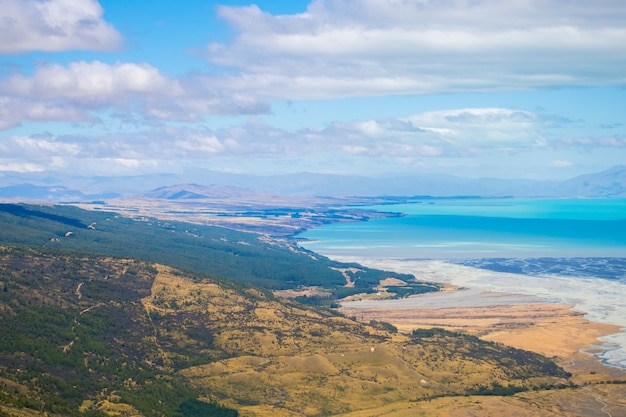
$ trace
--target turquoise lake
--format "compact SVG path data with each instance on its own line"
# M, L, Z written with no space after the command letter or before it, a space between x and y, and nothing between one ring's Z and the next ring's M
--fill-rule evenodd
M366 222L346 223L336 223L309 230L300 235L303 247L328 256L348 256L386 258L436 259L562 257L626 257L626 199L503 199L429 198L408 204L373 206L367 208L387 212L404 213L402 217L375 219Z

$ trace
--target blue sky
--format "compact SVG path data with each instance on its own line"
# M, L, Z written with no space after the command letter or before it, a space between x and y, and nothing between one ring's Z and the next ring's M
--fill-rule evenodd
M37 173L64 176L178 173L200 169L268 175L302 171L366 175L445 173L468 177L562 179L626 163L626 3L620 0L570 0L478 1L393 0L237 1L131 2L119 0L0 0L0 175Z

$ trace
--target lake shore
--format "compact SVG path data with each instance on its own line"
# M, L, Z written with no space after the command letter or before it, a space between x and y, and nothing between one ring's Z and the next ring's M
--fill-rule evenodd
M624 317L615 311L615 317L601 312L595 304L611 304L611 300L599 299L612 292L614 297L621 297L626 286L616 283L606 283L619 286L604 289L601 295L592 295L586 284L597 286L598 282L578 282L576 277L566 279L529 277L521 275L481 270L440 261L373 259L342 257L337 260L355 262L370 267L415 275L417 279L445 283L447 291L420 295L396 300L375 300L366 298L343 302L340 310L346 315L365 322L376 320L389 322L405 333L422 327L438 327L471 333L485 339L536 352L555 359L559 364L572 373L586 376L580 381L585 382L589 376L601 374L613 377L626 377L626 369L622 366L624 347L619 343L623 337ZM607 363L607 358L615 360Z

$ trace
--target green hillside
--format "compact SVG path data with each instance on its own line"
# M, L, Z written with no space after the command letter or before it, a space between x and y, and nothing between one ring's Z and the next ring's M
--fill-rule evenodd
M160 263L240 282L250 283L270 289L290 289L312 286L323 287L339 298L355 293L368 292L382 279L391 276L409 281L411 276L358 267L350 272L354 287L345 287L346 277L336 269L352 266L339 263L305 250L286 240L274 240L262 235L235 231L223 228L159 220L148 218L134 219L122 217L113 213L83 210L72 206L47 206L0 204L0 243L15 244L139 259ZM413 286L411 292L437 291L435 286Z
M265 290L138 260L69 253L18 246L0 246L0 415L30 415L99 416L108 415L155 416L231 415L320 416L375 409L396 402L409 401L417 404L430 398L474 394L507 394L561 384L568 375L551 361L535 354L442 331L418 332L413 335L396 334L386 325L367 326L324 310L279 300Z

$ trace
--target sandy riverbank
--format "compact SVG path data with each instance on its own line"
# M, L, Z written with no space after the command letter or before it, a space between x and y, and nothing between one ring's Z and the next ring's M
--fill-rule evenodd
M466 328L485 335L506 330L520 332L522 328L531 328L559 324L550 322L550 317L572 320L577 317L585 328L598 328L598 333L592 332L592 339L585 342L594 343L595 337L601 337L601 352L594 352L606 363L626 370L626 307L623 302L626 297L626 287L623 283L600 279L551 276L547 277L538 277L490 271L438 261L343 258L339 260L354 262L381 269L414 274L418 279L443 283L457 288L457 290L423 295L397 300L365 300L342 303L343 309L358 309L363 315L367 309L401 310L414 311L425 309L421 318L413 314L413 322L408 321L409 316L400 312L395 313L399 326L407 328L422 320L424 325L431 325L438 320L433 309L473 309L469 310L440 310L440 324L450 327ZM574 335L587 333L571 330ZM524 315L528 322L521 326ZM571 309L571 316L563 312ZM539 305L544 305L542 314ZM484 312L480 314L480 308L485 308ZM441 321L446 313L445 322ZM346 312L354 316L359 314ZM466 323L459 322L465 318ZM480 322L485 324L481 329Z
M560 279L556 277L540 278L486 271L439 261L388 260L345 258L341 261L350 261L377 268L412 274L420 279L444 283L457 290L417 296L398 300L364 300L342 303L342 312L363 321L376 320L386 321L407 332L419 327L440 327L468 332L490 340L537 352L549 357L555 357L565 367L585 362L595 370L607 368L611 375L626 376L626 369L617 369L616 365L621 363L620 355L624 353L624 345L619 343L625 335L626 318L620 311L626 286L601 280ZM619 358L611 367L604 366L598 358L589 356L589 352L600 356L608 352L610 358Z
M528 277L483 271L438 261L406 261L357 259L342 259L381 269L414 274L417 278L448 284L449 291L397 300L364 300L342 303L341 312L365 322L376 320L389 322L405 333L421 327L438 327L471 333L485 339L536 352L550 358L572 374L571 381L580 387L575 389L541 391L536 393L524 393L514 397L476 397L436 400L400 408L384 415L399 417L412 415L449 416L453 417L511 415L532 417L545 416L626 416L626 369L605 365L597 355L612 350L611 357L620 357L622 346L609 343L623 335L619 315L601 314L596 306L602 303L602 296L609 295L604 301L609 306L620 299L622 287L604 289L601 296L591 292L592 282L580 282L569 280L539 280ZM589 320L590 317L604 317L608 323Z

